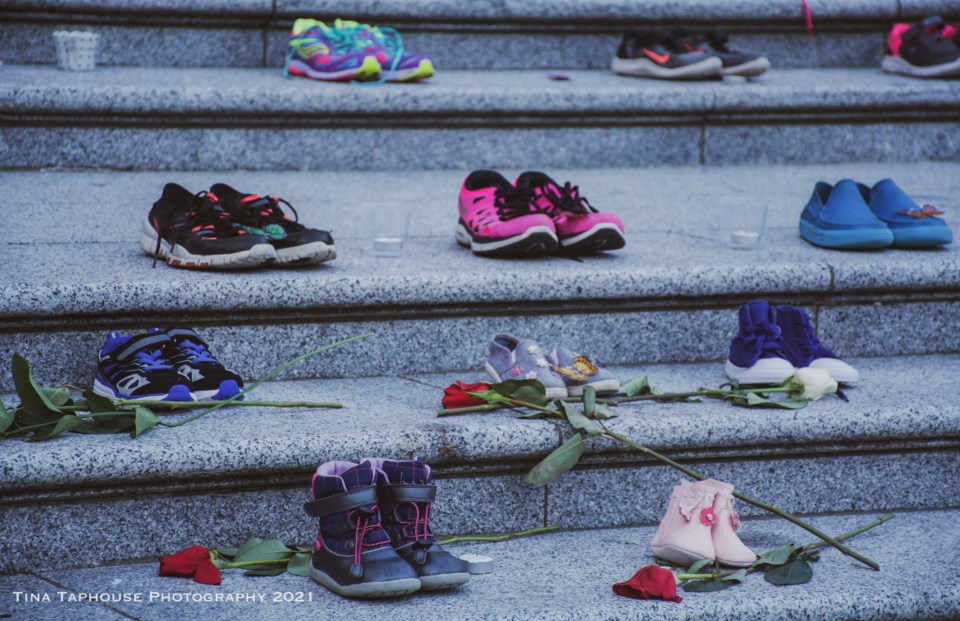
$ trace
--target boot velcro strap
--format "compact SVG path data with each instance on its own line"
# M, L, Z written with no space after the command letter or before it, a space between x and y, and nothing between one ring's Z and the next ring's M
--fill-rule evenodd
M373 485L310 501L304 504L304 509L307 514L313 517L321 517L343 512L365 506L377 504L377 491Z
M434 501L437 491L435 485L429 484L397 484L395 485L388 485L383 488L387 499L392 502L421 502L430 503Z
M178 328L176 329L169 330L165 333L172 339L176 339L178 337L187 337L208 347L207 343L201 339L197 333L194 330L186 328Z
M163 333L154 333L137 338L125 343L121 351L113 356L118 362L124 362L139 350L152 345L162 345L170 342L170 337Z

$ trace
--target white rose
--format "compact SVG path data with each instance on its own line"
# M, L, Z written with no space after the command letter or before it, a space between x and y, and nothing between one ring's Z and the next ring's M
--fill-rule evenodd
M794 388L790 395L807 400L819 400L826 394L836 393L838 389L838 383L833 379L827 370L806 367L797 370L787 384Z

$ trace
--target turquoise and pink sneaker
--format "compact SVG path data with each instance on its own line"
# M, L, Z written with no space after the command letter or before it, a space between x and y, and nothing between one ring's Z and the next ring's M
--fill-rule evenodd
M356 22L336 20L332 27L312 19L297 19L294 24L290 34L288 54L284 70L284 75L296 75L324 81L370 81L380 78L381 63L387 61L387 54L375 41L361 36Z
M553 220L546 214L535 211L531 202L533 195L529 189L519 189L497 172L486 170L479 170L471 173L464 181L459 195L459 219L456 229L456 240L460 245L471 248L477 255L504 257L537 256L554 252L559 246Z
M426 55L410 53L405 49L401 35L395 29L388 27L379 27L362 24L358 24L359 37L371 40L383 51L383 55L379 56L382 78L389 82L409 82L423 80L431 77L435 74L435 70L432 58Z
M549 216L553 221L560 245L568 252L579 253L619 249L625 246L624 225L617 214L606 212L599 212L580 194L578 186L573 186L569 181L562 186L542 172L529 171L521 174L516 180L515 187L533 192L533 204L535 209Z

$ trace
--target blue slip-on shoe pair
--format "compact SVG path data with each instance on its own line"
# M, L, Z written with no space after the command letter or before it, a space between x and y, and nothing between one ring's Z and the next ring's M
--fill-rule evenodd
M920 207L889 178L879 182L872 188L845 178L833 186L824 182L817 183L814 191L800 218L800 235L814 245L836 249L877 249L891 246L913 248L930 248L952 242L952 233L944 221L936 216L942 214L930 206Z

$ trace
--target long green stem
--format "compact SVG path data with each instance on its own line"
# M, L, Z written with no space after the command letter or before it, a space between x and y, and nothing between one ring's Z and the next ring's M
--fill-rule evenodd
M616 405L632 402L643 401L656 401L671 400L701 396L718 399L723 399L738 392L767 393L786 393L791 392L792 388L782 387L777 387L769 388L760 387L756 388L741 388L737 390L709 389L676 393L647 394L608 400L610 403Z
M549 526L539 527L517 532L500 535L490 536L456 536L440 540L439 543L445 545L453 543L472 542L499 542L520 537L547 533L558 530L559 526L551 525Z
M285 558L283 559L257 560L232 563L227 563L222 565L221 569L240 568L261 565L287 565L291 559Z
M808 531L828 544L875 570L879 570L879 565L873 561L859 554L845 546L837 540L833 538L789 513L769 504L737 492L733 492L733 496L748 503L775 514ZM600 421L605 430L604 435L622 443L681 471L692 478L699 480L707 480L705 476L672 460L667 457L634 442L610 430Z
M184 410L206 408L223 402L219 401L182 402L176 401L160 401L113 400L118 407L129 406L160 407L175 410ZM340 409L344 405L334 402L327 403L321 402L292 402L270 401L230 401L231 406L279 407L292 408L298 407L305 408L323 408ZM68 406L59 406L60 410L67 412L84 412L90 410L89 406L84 400L74 405ZM96 417L97 413L91 413Z
M334 343L313 350L277 367L229 399L218 403L212 407L178 422L170 423L163 421L159 424L168 427L178 427L203 417L227 405L232 404L241 397L254 389L261 384L271 379L301 361L336 347L352 342L374 336L374 333L367 333L338 341Z

